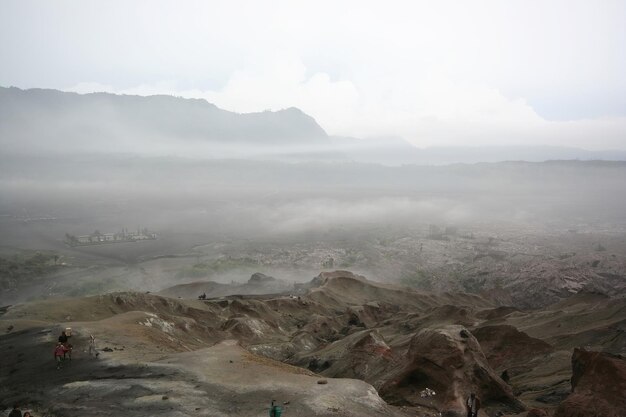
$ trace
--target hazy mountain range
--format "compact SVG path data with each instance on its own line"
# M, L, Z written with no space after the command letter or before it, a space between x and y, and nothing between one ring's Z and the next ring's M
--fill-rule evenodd
M485 146L417 148L402 138L390 137L364 139L329 136L313 118L294 107L285 110L243 114L229 112L203 100L160 95L147 97L96 93L83 95L55 90L7 88L0 87L0 149L6 154L126 153L147 156L171 155L206 158L274 159L292 161L353 161L393 165L491 162L513 160L535 161L556 160L626 160L626 150L590 151L576 148L537 146Z
M203 100L179 98L165 95L146 97L98 93L82 95L52 90L36 89L0 88L0 134L2 146L6 150L22 152L49 150L65 153L76 151L99 152L104 151L146 154L161 154L178 147L183 150L201 150L207 156L221 156L218 148L276 147L297 143L301 144L312 143L319 145L330 144L326 132L309 116L295 108L272 112L241 114L225 111Z

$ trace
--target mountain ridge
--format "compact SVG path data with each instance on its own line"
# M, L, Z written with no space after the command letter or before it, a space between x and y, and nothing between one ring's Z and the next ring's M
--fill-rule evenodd
M147 156L173 155L209 159L262 159L292 162L322 161L329 162L357 162L387 165L444 165L462 163L517 161L540 162L552 160L601 160L626 161L626 149L591 150L562 146L510 145L468 146L442 146L418 147L401 137L387 136L364 139L346 136L329 135L312 116L295 107L290 107L276 111L241 113L224 110L204 99L163 95L141 96L99 92L83 94L42 88L24 89L0 86L0 148L6 154L30 154L125 153Z
M305 144L327 141L327 134L312 117L293 107L277 111L240 114L221 109L203 99L189 99L165 95L149 96L118 95L106 93L79 94L48 89L34 89L24 90L14 87L8 88L0 87L0 128L1 146L10 150L41 151L58 146L65 147L66 151L126 151L145 152L150 146L171 147L191 142L196 146L226 144L264 145Z

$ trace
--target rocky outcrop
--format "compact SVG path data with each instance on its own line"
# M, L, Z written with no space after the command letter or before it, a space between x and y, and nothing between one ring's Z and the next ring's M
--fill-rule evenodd
M560 404L554 417L623 417L626 409L626 358L618 355L575 349L572 358L572 393Z
M479 327L472 332L480 344L490 364L494 369L503 370L510 366L519 365L529 360L538 356L548 354L554 350L551 345L539 339L533 338L510 325L496 325Z
M255 272L257 273L252 274L248 282L248 283L253 285L257 284L258 285L271 282L276 281L276 278L264 274L259 272Z
M299 366L301 372L321 374L329 387L334 383L332 378L357 378L379 390L381 397L393 405L419 415L464 416L463 401L470 392L478 394L487 415L518 414L525 408L514 398L513 389L532 404L543 403L553 408L569 394L570 354L573 343L602 334L601 347L618 354L622 348L624 301L591 294L580 294L543 311L525 312L506 307L494 308L494 304L477 296L464 293L432 294L374 282L345 271L321 274L308 284L305 292L261 295L234 295L206 300L170 298L145 293L117 293L71 300L71 302L43 301L10 307L0 320L9 331L5 338L19 337L20 331L47 323L62 328L73 327L77 359L90 334L95 334L104 360L129 358L135 363L156 360L164 355L201 350L227 339L235 339L246 351L259 355L255 360L263 362L267 358ZM624 381L583 355L574 360L574 393L562 405L562 417L588 416L589 405L615 411L624 404L616 400ZM22 369L39 370L45 363L27 361L18 367L20 350L3 341L0 345L1 376L21 377ZM32 343L33 333L19 341L27 346ZM52 342L59 329L47 334L46 343ZM615 357L604 355L599 363L615 361ZM335 415L335 405L329 405L328 415ZM594 376L608 379L606 383L593 380ZM540 410L519 415L541 415ZM575 335L583 329L585 339ZM29 380L21 379L21 390ZM315 375L315 386L320 377ZM601 401L590 401L597 396Z
M385 376L388 371L395 363L392 351L378 331L374 330L362 330L337 341L314 353L297 355L293 358L292 363L329 377L356 378L365 380L375 385L381 381L385 381Z
M381 396L391 399L400 397L412 404L424 404L419 392L426 388L434 389L437 394L436 407L446 415L464 415L463 399L471 392L476 393L483 403L483 407L496 406L501 410L520 411L524 409L523 405L516 400L510 387L496 375L489 365L475 337L464 326L450 325L439 328L426 328L415 334L411 340L404 364L389 378L389 382L380 387Z

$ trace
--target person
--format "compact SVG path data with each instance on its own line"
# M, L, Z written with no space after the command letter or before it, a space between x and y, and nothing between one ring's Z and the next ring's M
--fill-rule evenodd
M93 355L97 357L98 356L95 344L95 337L92 335L90 335L89 348L89 355L91 356Z
M269 413L270 417L280 417L282 414L282 407L275 405L275 401L277 400L272 400L271 403L270 411Z
M64 359L68 358L71 362L72 358L73 344L67 343L63 345L64 351L63 359L66 360Z
M62 362L66 353L66 349L64 345L60 342L58 342L56 346L54 351L54 355L55 361L57 365L57 369L60 369L61 367Z
M66 355L70 356L69 357L70 362L71 361L72 353L72 346L68 341L70 336L67 335L66 330L63 330L61 334L58 339L58 342L62 344L64 348L65 352L62 359L66 359Z
M8 417L22 417L22 414L18 404L15 404L13 407L12 411L10 412Z
M480 401L478 397L472 392L468 398L466 402L467 412L467 417L477 417L478 413L478 411L480 408Z

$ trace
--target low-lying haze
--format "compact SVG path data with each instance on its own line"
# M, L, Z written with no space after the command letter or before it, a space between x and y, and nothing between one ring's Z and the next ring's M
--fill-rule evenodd
M626 387L626 69L626 3L618 1L315 1L68 1L0 1L0 360L0 415L15 402L34 416L260 416L277 403L287 416L466 417L469 393L479 396L480 416L623 417Z

